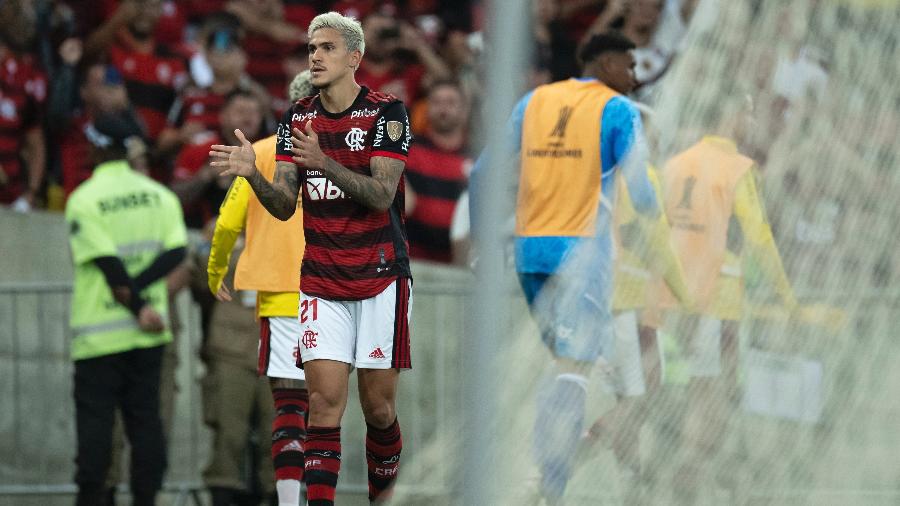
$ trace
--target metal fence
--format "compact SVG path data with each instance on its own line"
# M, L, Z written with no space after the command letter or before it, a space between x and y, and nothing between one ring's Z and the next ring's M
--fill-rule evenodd
M71 283L0 283L0 400L0 421L0 505L41 505L70 504L76 489L73 483L75 450L74 403L72 399L72 363L69 357L70 332L68 323ZM401 397L397 403L404 430L404 454L412 454L437 434L453 429L445 426L450 405L458 405L459 390L453 378L459 378L456 342L463 331L460 306L464 305L468 276L452 269L416 266L413 319L414 369L401 376ZM203 504L201 473L208 457L210 435L202 420L199 382L205 371L197 352L201 341L199 309L187 293L181 293L175 303L184 327L175 342L177 365L175 373L176 392L169 441L169 465L163 500L167 504ZM351 379L348 409L344 419L344 463L338 492L353 503L366 500L367 484L364 445L365 426L357 401L355 378ZM434 497L449 494L449 477L439 469L423 481L397 486L408 496ZM120 476L127 482L127 470Z

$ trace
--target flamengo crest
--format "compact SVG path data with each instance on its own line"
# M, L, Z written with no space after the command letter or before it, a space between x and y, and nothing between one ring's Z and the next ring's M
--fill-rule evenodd
M360 151L364 149L364 146L366 131L356 127L353 127L348 133L345 137L345 141L347 145L351 151Z

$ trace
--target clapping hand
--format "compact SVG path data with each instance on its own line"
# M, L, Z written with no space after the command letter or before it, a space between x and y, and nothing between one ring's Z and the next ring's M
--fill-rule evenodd
M293 147L291 149L294 162L307 168L321 170L325 167L326 156L321 149L319 145L318 136L313 129L311 122L307 122L304 133L297 128L293 128L293 134L291 139Z
M248 178L256 172L255 160L256 156L252 146L240 129L236 129L234 132L241 146L231 146L216 144L211 146L209 154L212 160L210 165L218 170L220 176L239 176Z

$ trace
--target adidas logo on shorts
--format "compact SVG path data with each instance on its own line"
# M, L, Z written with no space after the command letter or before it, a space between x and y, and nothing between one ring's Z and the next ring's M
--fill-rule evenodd
M378 359L384 359L386 358L379 346L374 351L369 354L369 358Z

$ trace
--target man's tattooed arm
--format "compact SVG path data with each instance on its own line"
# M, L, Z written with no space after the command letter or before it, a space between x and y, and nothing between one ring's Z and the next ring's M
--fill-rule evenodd
M258 169L248 180L258 199L271 215L283 221L289 220L296 210L299 189L298 170L295 164L287 162L277 161L273 182L269 183Z
M371 177L356 173L348 169L329 157L325 157L325 162L322 170L329 179L349 196L358 202L370 208L381 211L387 210L393 202L400 178L406 165L403 161L388 157L375 156L371 158L370 163Z

